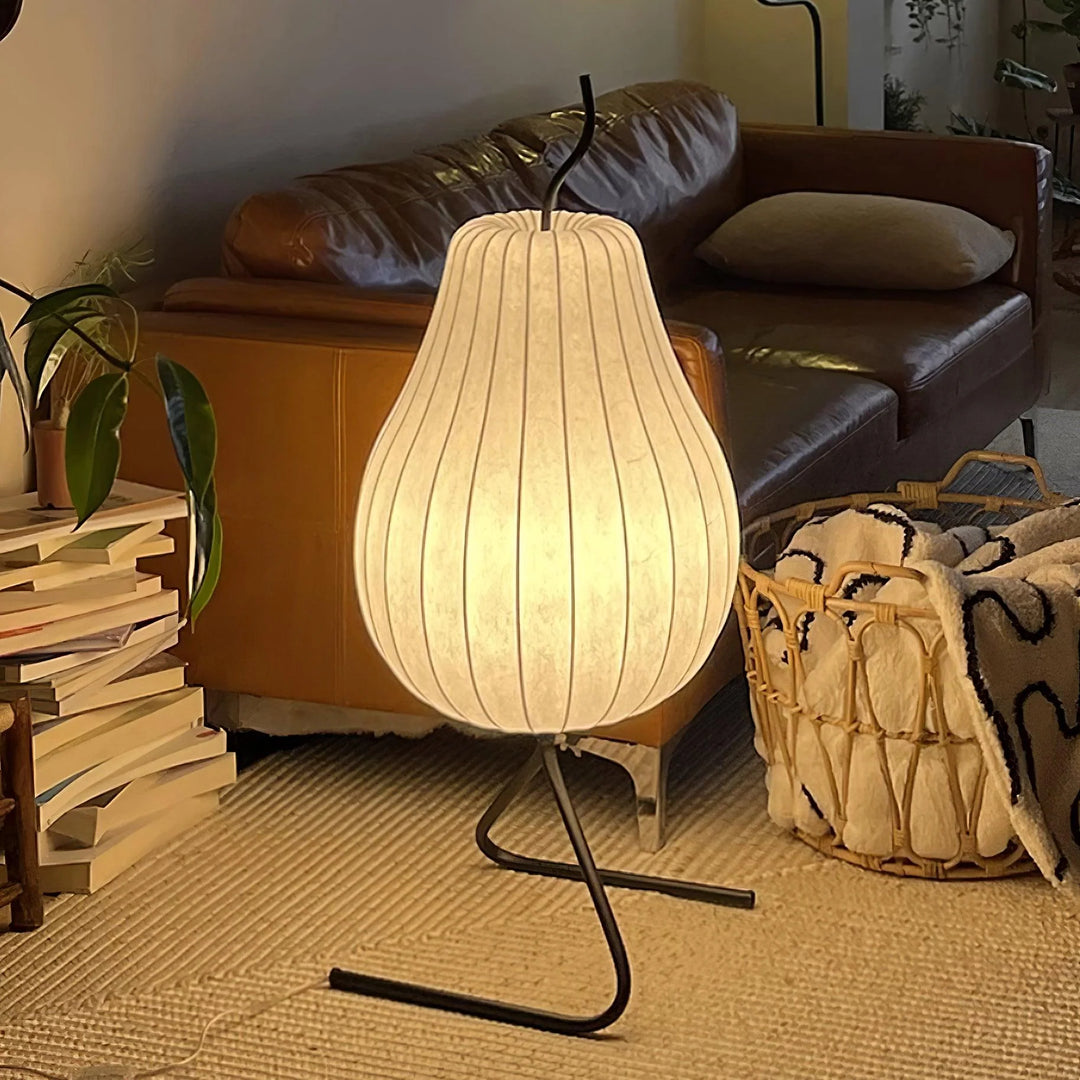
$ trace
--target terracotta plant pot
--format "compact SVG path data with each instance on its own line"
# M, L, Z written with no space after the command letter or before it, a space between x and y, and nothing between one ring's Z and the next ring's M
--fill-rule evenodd
M38 501L40 506L67 509L73 507L66 479L65 453L66 429L54 427L49 422L40 422L34 425L34 439Z
M1071 106L1074 114L1080 113L1080 61L1064 65L1063 75Z

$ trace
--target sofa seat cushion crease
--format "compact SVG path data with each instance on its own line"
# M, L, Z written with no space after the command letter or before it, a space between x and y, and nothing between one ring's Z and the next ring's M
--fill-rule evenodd
M870 292L854 289L752 286L698 289L667 305L665 311L681 320L703 324L721 334L725 358L730 366L747 364L773 368L797 367L861 375L890 387L899 398L898 435L903 438L925 425L943 421L1003 369L1017 363L1032 362L1032 307L1028 296L1006 285L986 283L946 292Z
M937 479L962 449L985 444L1034 401L1046 382L1046 285L1049 254L1050 158L1040 147L986 139L741 125L728 98L701 83L644 83L599 96L594 146L562 187L561 207L616 215L639 234L680 364L729 453L745 520L810 498L891 487L897 479ZM359 483L372 443L410 368L453 231L473 215L539 205L545 186L575 143L583 117L578 106L503 122L490 132L392 162L332 170L244 200L224 228L223 275L173 285L158 310L143 313L142 349L161 352L190 367L207 386L219 423L218 491L227 547L220 591L183 647L195 681L228 693L363 710L374 716L430 714L398 685L368 640L352 590L352 520ZM756 198L799 190L846 191L945 201L1016 235L1014 258L989 282L936 294L772 286L720 277L693 250L726 218ZM690 719L743 667L733 619L707 664L674 698L604 734L651 751L645 776L635 776L642 804L656 803L666 753ZM122 476L155 484L180 481L155 402L136 385L124 434ZM183 551L167 563L167 576L183 579Z

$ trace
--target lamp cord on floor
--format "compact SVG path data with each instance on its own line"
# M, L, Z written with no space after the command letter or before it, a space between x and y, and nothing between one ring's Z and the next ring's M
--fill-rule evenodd
M325 976L315 982L294 988L273 998L263 999L245 1009L232 1009L221 1012L209 1019L204 1025L194 1050L183 1059L148 1069L116 1064L99 1064L77 1067L65 1073L57 1073L32 1066L0 1062L0 1071L14 1072L49 1080L148 1080L194 1063L203 1051L209 1034L213 1027L227 1018L246 1019L253 1018L303 993L329 986Z

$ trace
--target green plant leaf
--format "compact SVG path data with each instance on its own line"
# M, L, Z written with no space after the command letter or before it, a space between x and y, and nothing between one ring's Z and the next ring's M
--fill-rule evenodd
M1051 11L1062 15L1066 14L1076 6L1067 0L1044 0L1044 5Z
M27 308L16 327L17 329L51 315L59 314L67 307L75 305L78 301L88 297L102 297L117 298L116 292L108 286L98 283L89 283L60 289L34 300Z
M32 407L24 374L13 353L2 321L0 321L0 390L5 375L9 376L15 388L24 436L24 453L30 449L30 422Z
M193 625L212 597L220 577L223 546L223 531L220 517L215 511L210 515L209 546L205 554L201 579L195 587L190 604L190 618Z
M162 389L170 434L176 456L188 486L197 505L204 502L212 481L217 451L217 435L214 414L206 393L196 376L184 367L159 354L155 359L159 381Z
M58 366L58 362L49 366L49 361L63 337L70 332L72 325L78 325L85 333L92 328L91 320L104 320L105 316L93 309L80 308L73 310L65 311L63 320L55 316L47 316L37 322L30 333L24 352L24 365L32 400L35 405L40 402L41 396Z
M1044 33L1057 34L1066 32L1066 28L1062 23L1058 23L1045 20L1028 20L1026 26L1037 30Z
M1050 92L1057 91L1057 82L1045 74L1034 69L1025 66L1009 58L1005 58L998 61L994 76L996 81L1006 86L1027 90L1036 90Z
M1074 8L1070 13L1063 18L1062 25L1064 31L1074 37L1080 36L1080 9Z
M1074 206L1080 206L1080 187L1060 171L1055 169L1052 178L1052 189L1055 200Z
M73 402L67 426L65 457L68 486L78 518L77 529L98 509L110 493L118 471L120 460L119 430L126 414L128 399L128 377L126 373L108 373L93 379Z
M189 612L193 623L214 592L221 571L222 525L217 510L216 490L213 474L216 461L217 445L216 423L211 405L201 383L191 371L159 354L155 361L175 454L189 491L194 533L189 585Z
M951 116L951 121L947 128L950 133L956 135L1003 139L1011 141L1021 141L981 121L953 112Z
M0 390L3 390L3 376L8 376L14 385L16 398L18 402L18 414L23 422L23 454L30 450L30 415L32 408L30 401L30 393L26 385L26 377L23 373L23 368L19 367L2 321L0 324Z

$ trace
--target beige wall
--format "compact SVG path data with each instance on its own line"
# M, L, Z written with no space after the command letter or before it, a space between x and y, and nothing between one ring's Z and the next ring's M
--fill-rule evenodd
M808 14L803 7L767 8L752 0L703 0L702 78L731 96L743 119L753 122L812 124L815 118L812 33ZM823 24L826 124L833 126L880 127L883 66L882 0L816 0Z
M55 284L85 250L108 248L142 236L156 249L161 280L215 270L221 225L231 206L247 193L283 181L297 173L388 156L483 128L504 117L575 100L578 73L591 70L598 91L645 79L673 77L698 66L697 0L31 0L11 36L0 45L0 93L4 104L4 163L0 177L0 274L32 290ZM19 491L25 480L17 415L6 390L0 421L0 492ZM0 314L10 326L22 309L0 299Z

